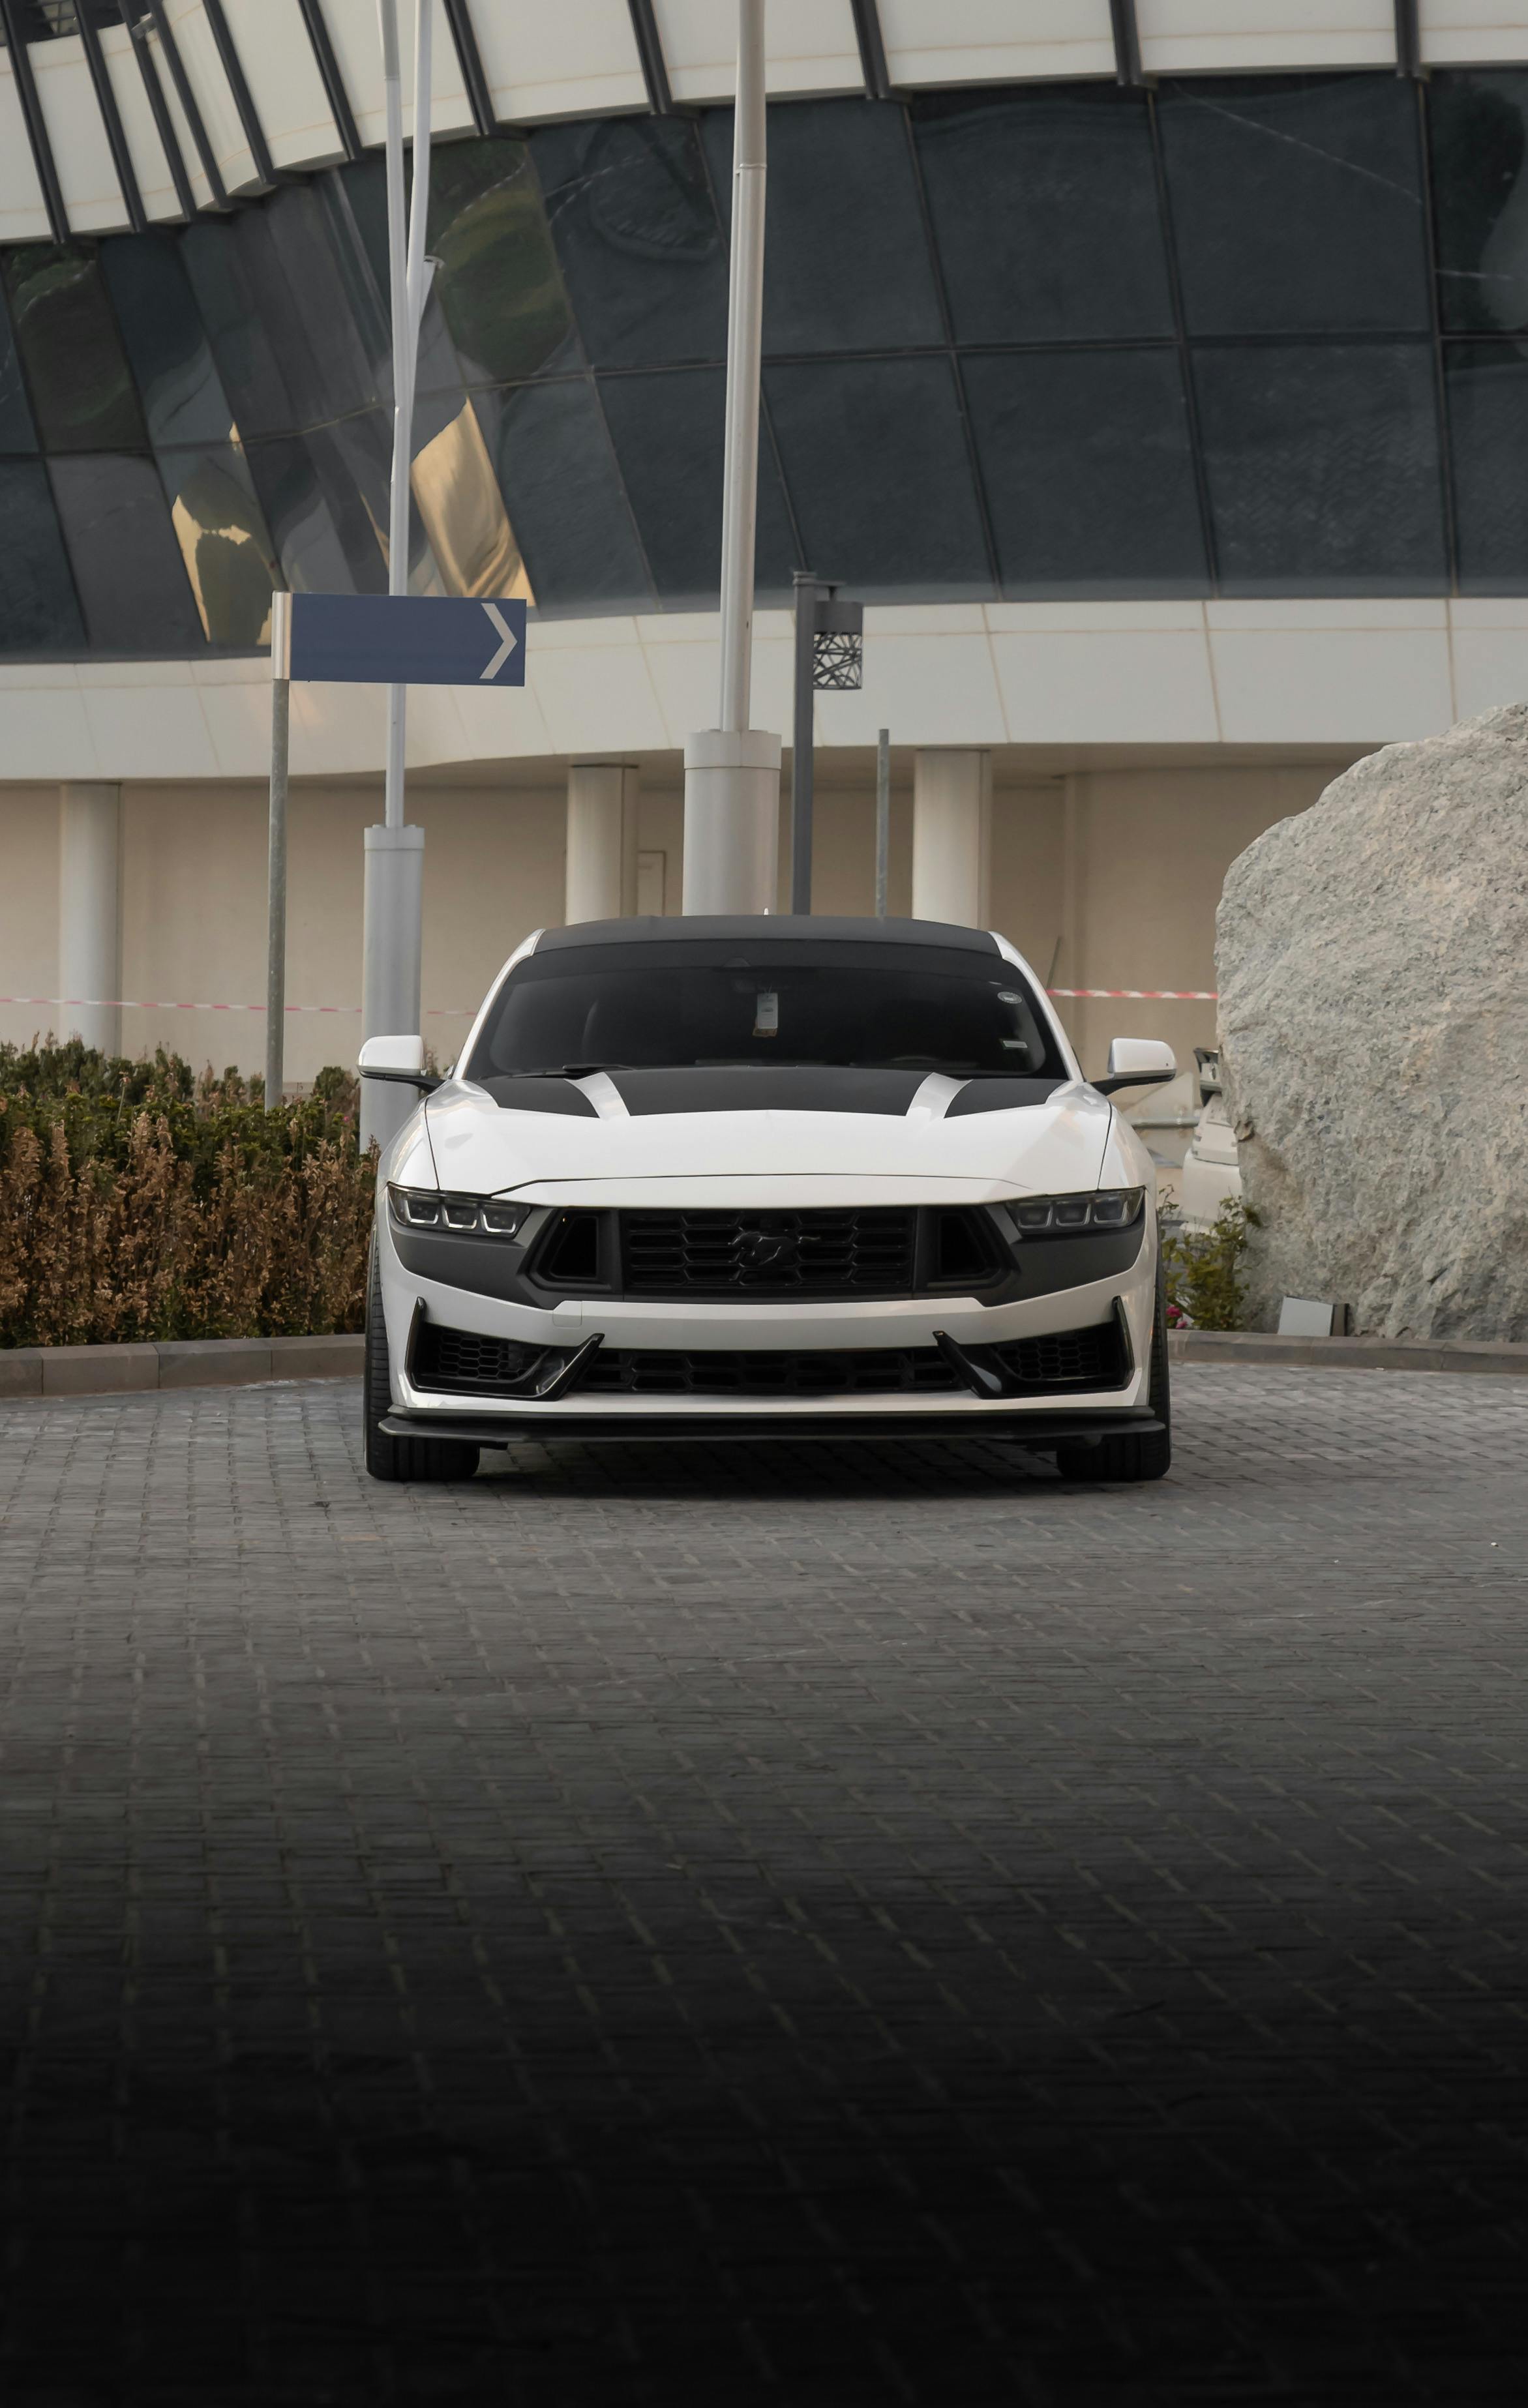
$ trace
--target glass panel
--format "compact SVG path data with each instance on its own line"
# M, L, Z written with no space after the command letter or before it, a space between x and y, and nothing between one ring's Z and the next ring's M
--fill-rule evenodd
M434 285L468 381L508 382L579 366L583 357L527 149L516 139L494 138L444 144L432 152L428 249L440 261Z
M83 649L85 637L46 470L39 461L0 462L0 557L6 566L0 580L0 652L53 651L76 652Z
M656 601L591 378L481 392L474 400L490 456L541 610L650 610Z
M1501 342L1447 345L1445 356L1461 589L1477 595L1528 592L1528 347Z
M824 362L775 366L766 370L765 388L809 566L821 577L843 580L857 597L935 600L988 596L992 589L951 366L942 358L868 362Z
M724 435L725 371L719 367L600 379L600 394L625 485L659 594L670 609L714 609L719 592ZM787 511L770 444L760 441L756 585L760 595L788 596L796 556Z
M305 437L267 438L247 447L248 465L278 551L286 582L294 592L346 593L356 591L356 583L337 521L345 517L347 495L332 493L333 463L316 458ZM366 585L367 592L386 591L384 573Z
M50 464L50 474L92 646L119 652L195 652L202 650L202 627L187 582L157 471L150 460L113 455L59 458Z
M1201 79L1161 87L1159 111L1187 324L1200 334L1425 329L1429 323L1425 218L1415 95L1404 78L1351 75Z
M900 106L853 99L795 103L770 109L763 341L767 354L837 351L939 344L944 337L903 113ZM705 112L702 132L724 230L729 230L733 122L730 108Z
M1194 369L1223 591L1229 594L1432 593L1446 584L1439 449L1431 349L1421 343L1199 349Z
M1439 74L1428 88L1441 318L1449 330L1518 332L1528 325L1528 70L1502 69L1489 72Z
M725 358L728 263L694 124L674 117L613 120L544 129L530 138L549 222L584 347L598 365L654 365Z
M263 323L255 283L234 219L201 218L180 236L180 253L234 417L243 437L290 431L301 423L297 405L286 380L282 349Z
M3 297L0 292L0 453L36 453L38 445L22 380L21 366Z
M1057 86L987 94L969 91L915 101L913 124L958 342L1038 341L1173 334L1173 316L1146 98L1103 86Z
M471 404L460 399L457 410L415 451L411 466L411 490L415 507L427 535L442 592L452 595L505 596L535 600L493 471L479 420Z
M42 246L23 246L6 256L5 270L12 319L45 448L51 452L147 449L147 437L114 317L94 254Z
M1200 594L1207 590L1206 567L1177 352L1144 349L966 355L961 367L998 548L1004 593L1010 596L1069 594L1097 595Z
M161 234L116 238L102 245L100 260L154 443L228 442L232 424L231 413L172 237Z
M254 646L269 640L269 609L273 577L272 545L243 454L237 445L224 445L162 452L159 466L185 568L208 639L216 645Z

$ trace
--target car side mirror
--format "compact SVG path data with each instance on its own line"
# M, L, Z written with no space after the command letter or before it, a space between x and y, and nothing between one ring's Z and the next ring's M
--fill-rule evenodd
M409 1084L423 1092L432 1091L444 1082L440 1078L425 1070L425 1049L422 1036L402 1034L376 1037L363 1042L357 1063L362 1078Z
M1161 1040L1135 1038L1115 1038L1110 1046L1106 1075L1090 1082L1099 1093L1109 1095L1125 1089L1166 1083L1176 1076L1176 1063L1173 1049Z

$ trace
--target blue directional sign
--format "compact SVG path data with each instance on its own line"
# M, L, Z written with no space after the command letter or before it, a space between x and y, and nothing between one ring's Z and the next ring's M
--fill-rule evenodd
M523 686L526 679L526 603L522 599L489 600L437 597L335 595L301 593L279 596L273 628L273 674L296 681L410 685L425 684Z

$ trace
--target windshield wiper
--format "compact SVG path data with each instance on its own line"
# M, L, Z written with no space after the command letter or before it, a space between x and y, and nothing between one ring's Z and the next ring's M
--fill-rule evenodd
M627 1069L634 1066L619 1062L603 1061L599 1062L576 1062L556 1066L517 1070L507 1074L513 1077L541 1078L563 1077L572 1079L586 1077L597 1072Z

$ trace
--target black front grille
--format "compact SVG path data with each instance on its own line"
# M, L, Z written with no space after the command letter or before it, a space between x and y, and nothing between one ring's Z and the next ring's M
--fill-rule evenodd
M842 1210L630 1211L621 1215L624 1289L628 1296L747 1297L906 1295L914 1290L917 1215L912 1209L872 1208Z
M848 1350L634 1350L602 1347L593 1357L569 1398L607 1396L721 1396L794 1398L897 1394L941 1395L970 1393L965 1381L936 1346ZM1001 1366L1017 1395L1106 1389L1124 1385L1131 1370L1118 1322L970 1350L976 1361ZM419 1331L411 1377L420 1390L484 1396L514 1394L547 1351L425 1322ZM549 1371L565 1358L560 1351L550 1355Z
M580 1395L699 1395L795 1398L845 1395L949 1394L965 1386L936 1348L840 1351L600 1350L580 1387Z

